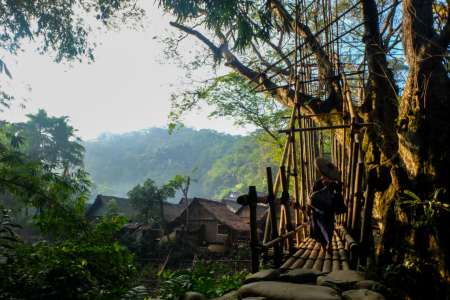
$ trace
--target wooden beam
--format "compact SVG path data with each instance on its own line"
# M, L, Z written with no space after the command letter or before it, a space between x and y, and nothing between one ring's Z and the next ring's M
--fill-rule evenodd
M300 128L294 129L294 132L315 131L318 130L330 130L337 129L350 128L352 127L351 123L346 125L324 126L320 127ZM360 128L373 125L373 123L362 123L358 124L354 124L354 127L358 129L359 128ZM287 129L285 130L280 130L277 132L282 133L290 133L291 131L291 129Z

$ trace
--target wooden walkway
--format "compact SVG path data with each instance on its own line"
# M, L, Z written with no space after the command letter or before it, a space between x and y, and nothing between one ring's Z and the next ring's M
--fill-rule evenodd
M290 270L303 268L304 269L313 269L321 271L326 274L327 274L335 270L351 270L349 260L343 243L336 230L335 232L332 243L333 249L333 254L325 253L321 248L321 244L308 237L301 244L299 250L280 267L281 270Z

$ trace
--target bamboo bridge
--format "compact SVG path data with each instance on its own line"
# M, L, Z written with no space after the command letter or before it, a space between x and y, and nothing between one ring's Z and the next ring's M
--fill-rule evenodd
M306 36L295 29L295 49L268 67L252 80L256 82L262 74L289 58L293 58L295 62L270 77L279 76L283 70L291 69L289 84L274 89L286 89L286 96L293 86L295 90L295 99L288 128L279 132L286 134L286 141L278 172L273 183L271 168L267 168L267 178L268 196L257 197L255 187L249 187L249 194L238 198L238 204L249 205L250 211L252 273L256 271L270 260L276 268L283 270L303 268L321 270L324 274L336 270L359 269L359 265L366 265L369 254L374 188L370 177L377 174L370 174L365 178L364 152L361 147L361 129L373 124L368 123L359 123L355 110L355 90L353 85L353 96L349 82L357 82L360 94L364 96L364 88L366 69L365 56L354 68L357 72L347 72L349 63L342 65L340 54L342 46L341 39L364 24L364 22L340 34L339 23L346 14L358 7L358 2L340 15L333 15L330 0L315 1L317 14L323 18L323 28L313 36ZM344 201L348 209L347 213L335 217L335 229L332 254L328 254L321 250L320 244L309 238L310 225L302 211L306 205L307 195L317 175L314 166L315 157L325 157L324 144L326 138L331 146L331 162L341 170ZM310 96L320 101L326 99L331 80L339 84L343 99L342 110L324 114L304 114L300 107L299 94L320 96ZM265 203L269 205L269 210L263 242L258 242L256 211L257 203ZM292 14L292 24L307 24L306 1L296 1L295 10ZM322 118L337 118L342 120L342 124L331 126L316 126ZM332 76L323 74L324 67L319 58L328 62L332 68ZM276 205L282 206L280 224L277 224ZM262 81L251 90L258 92L271 92L267 89L257 90L262 85ZM295 220L291 219L291 209L295 210ZM289 186L293 186L293 195L289 194ZM391 6L378 13L379 15L389 10ZM349 77L359 75L357 81ZM281 198L276 197L281 187ZM311 44L312 39L317 40L316 44ZM286 243L287 251L283 250Z
M282 131L287 134L286 143L279 170L273 184L271 168L267 168L267 178L268 196L260 197L256 196L256 188L251 186L248 195L238 197L238 204L249 205L250 211L252 270L258 270L260 266L271 260L276 268L287 270L300 268L320 270L324 273L329 273L333 270L345 270L358 269L360 265L366 265L369 252L369 236L371 232L371 223L374 189L369 183L371 178L364 178L364 157L359 136L359 129L372 124L358 124L355 114L353 104L348 97L344 97L344 108L343 112L332 114L342 114L344 121L342 125L316 128L312 118L320 115L302 115L297 104L293 109L290 124L290 129ZM343 196L349 212L335 217L335 231L332 244L333 248L333 254L325 253L321 248L319 243L308 237L310 222L307 222L302 210L305 208L307 196L317 174L314 167L314 158L324 156L323 141L323 130L343 130L344 144L341 146L331 133L328 137L331 143L331 160L341 171L343 185ZM262 244L258 241L256 209L257 203L265 203L269 205L269 212L266 224L264 239ZM277 224L276 211L276 205L282 205L280 225ZM294 189L293 202L289 193L289 185L292 181ZM295 220L291 220L291 209L295 210ZM282 192L280 198L275 197L280 187ZM349 136L349 150L345 140ZM342 74L345 89L346 77ZM287 251L282 250L287 242ZM296 120L300 127L295 128ZM298 139L299 152L296 148L297 144Z

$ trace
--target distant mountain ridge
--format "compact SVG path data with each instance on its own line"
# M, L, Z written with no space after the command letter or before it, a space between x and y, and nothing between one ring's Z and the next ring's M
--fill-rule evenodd
M219 199L231 190L237 190L242 192L249 188L245 186L255 180L254 185L258 185L260 190L266 190L260 185L265 181L258 177L261 170L258 165L265 161L266 165L271 164L269 150L263 145L248 137L230 135L207 129L197 130L185 127L169 136L167 128L152 127L144 130L121 134L102 133L97 139L83 142L86 152L84 160L86 171L90 173L94 184L92 190L94 199L97 194L113 195L119 197L126 197L126 193L138 184L142 183L147 178L151 178L159 185L167 182L176 174L189 174L195 166L199 169L192 176L199 181L192 183L189 192L189 197L198 197ZM175 198L177 203L182 196L180 191ZM243 167L247 174L243 174Z

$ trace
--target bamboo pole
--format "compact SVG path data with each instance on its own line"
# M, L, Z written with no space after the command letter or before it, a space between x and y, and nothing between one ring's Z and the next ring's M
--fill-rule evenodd
M299 226L298 227L282 236L278 237L278 238L273 240L268 243L261 246L261 248L269 249L270 248L277 244L282 242L288 238L293 236L297 231L304 228L309 225L310 225L309 221L308 223L305 223Z
M350 131L350 144L349 142L350 151L348 168L347 177L347 182L346 193L345 197L346 203L349 208L349 212L350 212L351 200L350 196L351 194L351 184L352 168L354 156L353 152L354 150L354 133ZM347 213L344 220L346 224L346 226L348 226L350 217L349 213ZM352 118L351 121L353 124L356 118Z
M306 192L306 198L308 194L309 195L310 182L309 179L309 163L307 147L308 146L307 139L307 132L305 132L304 137L304 153L303 151L304 157L305 172L306 184L306 188L305 186ZM304 128L306 128L307 127L307 123L305 119L304 121Z
M319 149L320 157L324 157L323 141L323 135L322 131L319 131Z
M313 181L313 173L312 154L312 140L311 138L312 132L310 131L307 132L308 138L308 160L309 182L312 183ZM308 128L312 128L311 123L311 119L307 119Z
M285 165L288 154L289 148L289 142L290 141L286 140L285 145L283 151L282 158L280 163L280 167ZM278 171L275 182L273 192L275 195L276 196L278 192L280 181L280 171Z
M249 205L250 213L250 235L251 257L252 262L251 269L251 273L255 273L259 271L259 252L257 249L259 246L259 242L257 230L257 224L256 205L257 207L256 198L257 195L255 186L249 186L249 195L251 200Z
M315 168L315 160L317 157L317 153L316 148L317 144L316 131L313 131L312 134L312 150L313 154L312 165L313 170L312 171L314 175L313 178L316 179L317 177L317 171ZM316 127L313 119L311 119L311 125L314 129Z
M349 188L349 197L351 201L350 202L348 206L349 208L349 212L347 225L347 229L351 231L353 227L352 228L353 224L354 202L355 189L356 185L355 186L356 180L356 167L357 169L359 150L358 135L355 135L355 141L353 144L353 153L351 170L351 174Z
M330 147L331 157L331 161L334 165L335 164L335 160L334 153L335 155L334 148L335 144L334 141L334 136L332 135L330 135Z
M263 243L264 244L268 242L272 233L272 226L271 228L272 220L270 210L271 210L271 206L269 203L269 208L268 213L266 218L266 222L264 234ZM271 168L267 166L266 171L266 176L267 180L266 183L267 183L269 202L273 203L273 199L275 198L273 194L273 185ZM267 263L268 250L267 252L267 250L262 253L261 258L260 267L261 267ZM274 208L275 210L275 206L273 204Z
M294 192L295 202L299 204L300 205L299 189L298 180L298 171L297 156L295 142L295 133L292 133L290 139L291 137L292 161L293 168L294 186ZM301 225L302 223L300 212L300 210L296 210L295 214L296 218L296 223L295 221L296 226ZM296 238L297 242L297 247L299 246L301 242L301 238L300 233L298 233ZM291 128L294 129L294 127Z
M303 134L301 131L299 134L299 142L300 156L299 154L300 161L300 165L301 187L301 194L300 196L301 206L304 207L306 206L306 200L305 196L306 188L305 168L304 151L304 143ZM300 110L300 106L297 102L296 106L297 112L297 116L301 116ZM302 126L302 121L299 117L298 120L299 128L303 127ZM306 215L305 217L304 212L302 212L303 221L304 220L306 220ZM306 237L306 227L303 231L303 236Z
M286 228L285 230L289 232L293 229L290 210L289 199L289 185L286 174L283 169L282 171L282 188L283 190L282 195L283 193L282 199L284 200L284 204L282 208L284 209L284 212ZM292 254L294 250L294 247L293 236L288 237L288 249L290 254ZM284 224L280 222L280 227ZM284 169L284 167L281 168Z
M365 199L365 203L364 207L363 218L361 234L361 240L360 238L362 248L361 250L361 254L359 258L358 266L361 265L367 266L367 260L370 254L369 251L370 245L369 245L371 235L373 239L372 226L372 214L373 206L375 195L375 185L377 178L377 170L374 168L368 172L367 183L367 191Z

